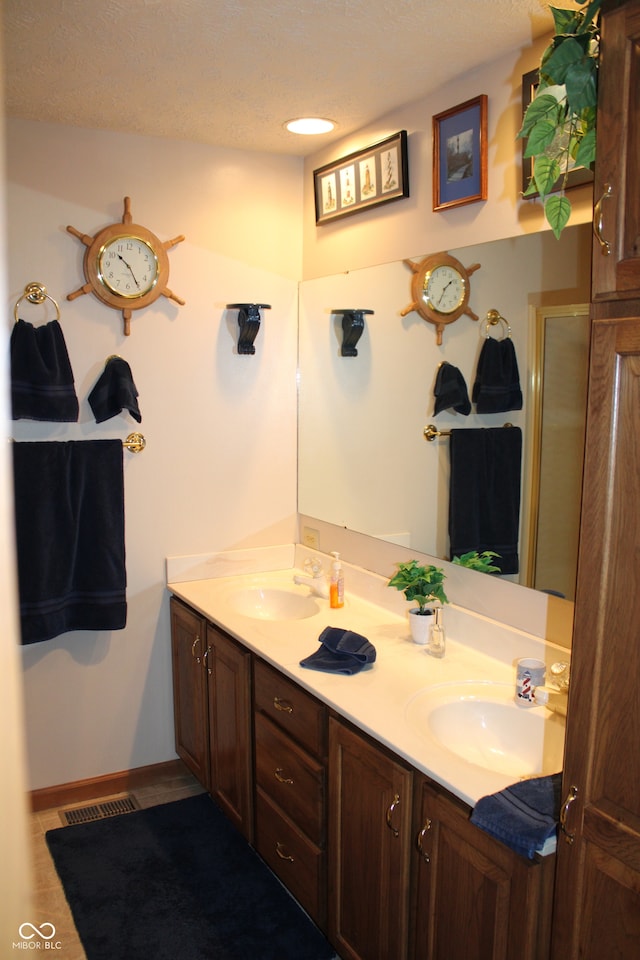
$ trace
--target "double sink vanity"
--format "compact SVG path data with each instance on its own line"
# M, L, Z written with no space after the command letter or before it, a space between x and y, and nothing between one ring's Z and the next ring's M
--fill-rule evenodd
M515 660L528 656L558 659L562 652L541 640L450 604L443 611L448 643L444 659L435 659L411 640L404 601L381 577L345 564L345 606L337 610L294 579L309 552L299 547L258 551L259 556L229 555L200 564L181 558L168 560L177 752L254 847L323 930L343 959L516 957L540 960L548 955L554 861L553 844L532 861L525 860L468 821L477 799L525 778L558 772L562 767L565 719L540 706L524 710L515 704ZM376 661L353 675L315 671L299 664L318 649L320 633L329 625L363 634L376 649Z

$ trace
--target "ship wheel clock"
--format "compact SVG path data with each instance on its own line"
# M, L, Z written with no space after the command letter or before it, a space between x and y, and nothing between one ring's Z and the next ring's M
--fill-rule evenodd
M101 230L93 237L82 233L71 226L67 226L67 231L79 239L86 247L83 264L86 281L79 289L67 295L67 300L72 300L84 294L93 293L106 306L122 311L124 323L124 334L129 336L132 311L147 307L163 296L181 305L185 303L168 288L169 264L167 250L185 239L183 234L163 243L148 229L132 222L129 197L125 197L122 223L114 223Z
M478 316L469 308L470 286L470 275L480 268L480 264L474 264L466 269L460 261L445 252L439 252L426 257L418 263L407 260L402 261L413 271L411 286L412 302L400 312L402 317L415 310L424 320L435 325L437 334L437 344L441 346L444 327L453 322L464 313L477 322Z

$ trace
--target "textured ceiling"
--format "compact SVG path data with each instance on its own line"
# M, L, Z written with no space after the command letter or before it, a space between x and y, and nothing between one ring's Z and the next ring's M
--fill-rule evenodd
M245 0L3 0L6 115L301 156L356 130L399 105L423 97L458 75L552 30L552 19L545 0ZM337 131L315 138L294 136L283 128L284 121L304 114L322 115L338 122ZM562 0L557 6L572 6L570 0Z

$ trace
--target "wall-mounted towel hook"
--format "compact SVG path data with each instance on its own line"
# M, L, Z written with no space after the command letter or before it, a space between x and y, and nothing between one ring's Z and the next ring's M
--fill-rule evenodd
M227 304L227 309L233 309L238 310L238 322L239 326L238 349L238 354L254 355L255 351L254 341L260 326L260 309L271 309L270 305L257 303L236 303L234 304Z
M48 300L53 304L56 310L56 319L60 321L60 309L55 299L48 294L45 285L39 282L30 282L25 287L23 293L16 302L14 309L14 317L16 322L19 320L18 309L21 302L25 299L32 304L41 304Z
M493 308L488 311L481 327L481 335L486 338L490 338L490 328L502 323L504 330L504 334L500 339L511 338L511 328L508 322L501 315L497 309Z

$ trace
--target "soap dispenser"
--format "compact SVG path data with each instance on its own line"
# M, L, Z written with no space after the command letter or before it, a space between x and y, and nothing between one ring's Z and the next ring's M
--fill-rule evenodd
M332 551L333 560L330 581L330 608L337 609L344 607L344 579L340 560L340 556L338 552Z
M441 621L442 611L441 607L434 607L433 616L433 622L430 628L430 631L427 648L427 652L432 656L438 658L443 658L445 654L445 647L446 641L444 628Z

